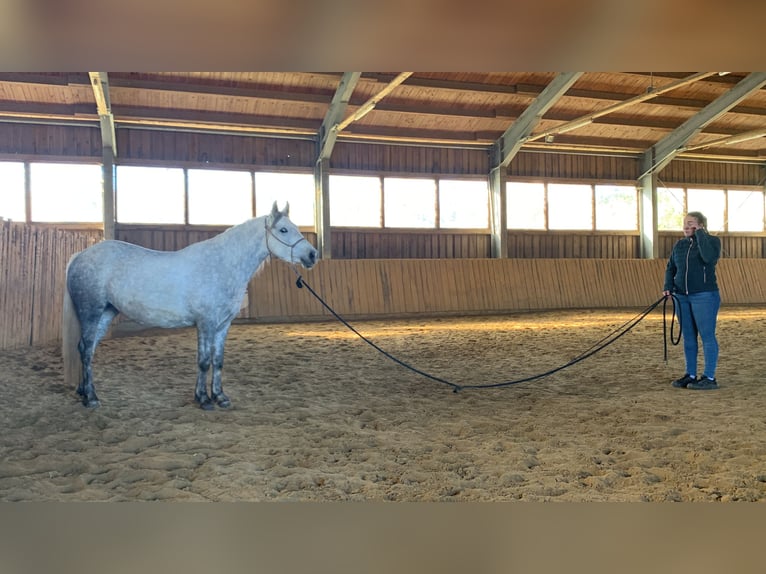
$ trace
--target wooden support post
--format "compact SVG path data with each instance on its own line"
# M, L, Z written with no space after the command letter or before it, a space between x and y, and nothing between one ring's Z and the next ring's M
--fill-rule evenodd
M103 147L102 168L103 208L104 239L115 239L115 223L116 219L115 204L115 169L114 152L111 147Z
M489 179L491 233L491 252L492 258L504 259L508 257L507 218L507 200L504 188L504 179L503 175L505 168L501 166L493 169L490 173Z
M331 244L330 213L329 186L329 160L320 158L316 163L314 171L315 185L315 227L317 235L317 247L319 259L331 259L332 255Z
M645 174L639 180L640 195L639 208L640 254L641 259L655 259L659 256L658 243L657 189L657 173L653 170L642 170Z

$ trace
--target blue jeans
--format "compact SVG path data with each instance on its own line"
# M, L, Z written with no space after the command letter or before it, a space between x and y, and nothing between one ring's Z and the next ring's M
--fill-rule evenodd
M703 376L714 379L718 360L719 348L715 333L718 313L721 301L719 291L709 291L686 295L675 293L679 303L678 313L680 318L686 367L686 372L691 375L697 375L698 335L702 342L704 362Z

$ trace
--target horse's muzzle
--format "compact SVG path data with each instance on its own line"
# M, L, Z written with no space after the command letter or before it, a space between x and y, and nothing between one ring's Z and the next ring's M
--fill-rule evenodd
M317 260L317 253L316 249L313 249L301 257L301 262L304 267L308 269L312 268L316 264Z

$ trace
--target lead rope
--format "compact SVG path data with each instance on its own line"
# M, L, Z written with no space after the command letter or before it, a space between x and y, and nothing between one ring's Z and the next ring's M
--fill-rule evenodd
M666 315L667 299L671 299L673 304L673 317L670 330L670 337L672 345L677 345L680 340L680 318L679 322L679 335L677 339L673 340L673 329L676 313L676 296L672 295L668 297L664 296L603 338L588 349L567 363L545 372L523 378L498 383L474 385L460 385L421 370L397 358L363 335L326 303L311 287L303 278L294 266L293 270L297 276L296 284L298 288L306 288L319 302L322 306L351 331L373 348L394 362L411 371L436 382L450 386L455 393L465 389L485 389L505 387L546 377L572 366L594 355L611 344L631 330L643 319L663 302L663 323L664 357L667 363L667 342Z
M673 315L672 315L669 333L670 333L670 343L675 346L679 344L682 336L681 325L682 327L680 312L677 312L676 306L678 299L675 294L672 294L664 298L663 307L663 332L664 354L664 362L667 363L668 359L668 335L666 313L668 299L671 299ZM674 339L673 333L676 317L678 317L678 336Z

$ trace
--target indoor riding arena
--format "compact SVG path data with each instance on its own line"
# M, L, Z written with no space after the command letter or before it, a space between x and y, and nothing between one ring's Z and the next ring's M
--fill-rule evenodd
M0 501L90 501L641 502L765 502L766 493L766 386L763 381L763 335L766 328L766 229L764 225L766 73L545 73L356 73L0 73L0 285ZM674 388L686 365L673 297L664 298L666 266L690 212L704 213L708 234L721 241L720 258L714 265L722 302L715 326L720 352L714 389ZM67 267L73 256L111 239L176 254L204 242L221 246L226 229L262 217L248 243L231 244L192 270L169 263L142 272L140 258L126 258L89 268L96 278L110 265L121 272L102 282L107 293L128 292L127 299L108 298L98 311L119 312L93 354L92 381L99 400L86 404L80 355L65 333L83 311L81 290L67 289ZM240 272L231 252L265 257L240 292L242 304L223 321L203 312L172 328L138 321L125 310L155 305L214 310L221 291ZM196 326L211 322L224 329L225 354L217 338L206 361ZM282 241L291 221L303 237ZM230 401L216 400L216 373ZM317 254L316 263L295 256L300 248Z

